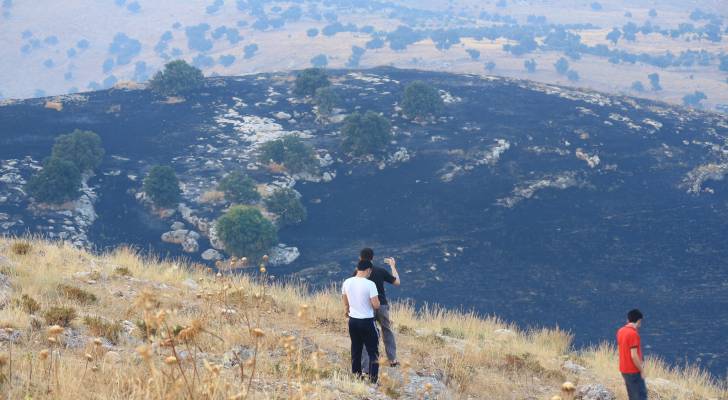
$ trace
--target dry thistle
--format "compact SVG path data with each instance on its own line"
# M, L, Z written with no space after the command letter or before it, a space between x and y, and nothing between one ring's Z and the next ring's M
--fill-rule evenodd
M136 347L136 351L141 357L145 359L149 359L152 355L152 350L150 346L144 345Z
M260 273L266 273L267 270L266 269L264 265L262 263L259 269Z
M168 365L174 365L178 363L178 359L174 356L170 356L166 358L165 357L164 363Z
M94 358L91 354L87 353L85 355L85 359L89 362L93 361L93 357Z
M430 393L431 392L433 387L431 383L430 382L426 382L424 386L424 389L426 393Z
M155 317L157 321L157 323L161 325L162 324L165 322L168 316L168 313L164 310L160 310L156 315Z
M572 382L568 381L567 381L563 383L561 387L562 391L569 393L574 392L576 388L574 384Z
M4 355L0 355L0 368L6 366L8 362L8 358L7 356L3 354Z
M551 400L561 400L563 399L559 396L558 395L551 397Z
M41 360L45 360L47 359L49 355L49 351L48 349L44 349L39 352L39 356Z
M50 327L49 326L48 331L49 335L56 336L57 336L63 333L64 332L64 328L58 325L54 325Z
M57 344L58 342L56 338L54 337L48 337L47 339L49 343L53 344Z
M263 263L267 263L269 260L269 256L267 255L263 255L262 259Z
M95 338L93 341L94 345L98 347L99 346L101 346L103 342L102 341L100 338Z
M261 338L261 337L265 336L265 332L262 329L258 328L254 328L252 331L252 335L257 338Z

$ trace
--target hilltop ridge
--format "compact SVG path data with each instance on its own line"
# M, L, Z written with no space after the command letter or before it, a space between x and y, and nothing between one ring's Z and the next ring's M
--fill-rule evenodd
M348 342L339 297L335 289L311 292L298 284L281 284L263 268L257 273L217 274L205 266L148 259L125 247L98 256L61 243L3 238L0 242L0 378L0 389L5 398L106 399L177 398L213 399L272 398L437 398L542 399L557 395L570 398L561 388L566 380L575 384L577 399L624 399L621 378L616 370L616 356L609 344L578 352L572 350L570 333L554 328L524 331L498 318L430 307L415 310L409 303L396 301L392 310L404 365L400 369L385 368L378 388L349 377ZM692 367L670 369L659 360L649 359L647 375L651 391L662 399L724 399L728 394L725 383L712 381L708 375Z

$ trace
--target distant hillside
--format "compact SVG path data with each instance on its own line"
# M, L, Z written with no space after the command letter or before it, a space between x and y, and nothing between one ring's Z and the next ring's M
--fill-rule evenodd
M576 398L588 400L624 398L621 378L616 370L617 360L612 348L606 344L592 350L572 352L570 334L557 329L522 331L496 317L482 318L470 314L427 307L417 312L409 304L396 302L393 313L403 365L396 369L384 367L380 386L369 385L349 377L349 345L341 303L336 290L310 293L298 285L280 285L268 273L212 274L207 268L176 262L155 262L123 248L98 256L66 246L48 242L0 239L0 359L1 393L5 398L64 399L148 399L153 398L236 399L293 398L352 399L423 398L542 399L561 394L567 400L575 393L561 390L565 380L576 384ZM679 399L724 399L728 392L693 369L668 369L659 360L648 360L648 384L654 396Z
M424 1L295 1L198 0L182 2L166 0L127 0L46 2L41 8L36 2L4 0L0 6L0 36L5 44L0 50L0 98L28 98L96 90L127 81L144 82L168 61L181 57L203 69L207 76L243 74L301 69L312 65L339 68L369 68L382 65L530 79L550 83L576 85L611 93L627 94L726 112L728 108L726 74L728 63L725 44L728 39L724 2L707 0L685 2L611 1ZM563 70L555 65L566 62Z

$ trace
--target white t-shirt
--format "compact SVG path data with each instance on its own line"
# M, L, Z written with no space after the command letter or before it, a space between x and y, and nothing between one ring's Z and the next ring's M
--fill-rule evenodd
M352 277L345 280L342 286L342 294L347 296L349 307L349 317L357 319L365 319L374 317L374 310L371 303L371 298L378 297L378 293L375 283L365 278L359 277Z

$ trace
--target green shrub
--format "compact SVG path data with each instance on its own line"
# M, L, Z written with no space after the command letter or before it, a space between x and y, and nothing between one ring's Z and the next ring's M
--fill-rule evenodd
M63 284L59 284L57 288L59 293L70 300L75 301L81 304L89 304L97 302L97 297L92 293L83 289L74 286Z
M81 186L81 173L74 163L69 161L57 158L49 158L44 164L43 169L35 175L29 179L26 188L29 195L39 202L45 203L60 204L68 201L77 199L80 195L79 190Z
M248 206L243 206L238 205L232 207L221 217L217 221L216 230L218 235L225 245L225 250L232 255L240 257L244 256L250 259L255 259L261 256L277 243L277 233L274 225L261 214L259 210Z
M278 222L280 226L293 225L303 222L307 216L307 211L302 203L298 194L295 190L287 188L275 190L272 195L265 200L266 208L279 216Z
M255 201L259 199L260 195L257 191L255 181L243 173L235 171L228 174L222 178L218 186L218 189L223 192L227 200L234 203L246 203Z
M183 60L175 60L166 64L163 70L156 73L149 83L149 88L153 91L159 94L169 96L183 94L199 88L204 85L204 77L201 70L189 64Z
M313 96L317 89L329 86L330 84L326 72L320 68L310 68L304 70L298 74L295 83L294 94L301 96Z
M320 114L325 115L330 115L335 107L340 103L341 99L333 88L329 87L320 87L315 92L314 101L317 107Z
M128 267L119 266L119 267L114 268L113 273L116 275L124 277L129 277L134 275Z
M52 157L64 160L71 162L82 172L94 170L101 162L105 153L99 136L95 133L91 131L83 131L76 129L72 133L61 135L57 138L52 149Z
M63 327L67 327L77 316L76 310L72 307L58 306L53 306L44 313L44 319L48 325L58 325Z
M156 206L169 208L176 207L181 198L181 192L179 186L179 182L173 169L168 166L153 166L143 183L143 190Z
M287 135L280 139L264 143L261 147L260 161L264 163L273 162L284 165L287 170L293 173L308 172L314 172L318 165L313 148L307 144L300 138L294 135Z
M405 114L411 117L423 117L427 115L437 115L444 107L443 101L437 89L421 81L415 81L405 87L402 103L402 107Z
M343 140L342 145L345 151L349 151L357 155L374 154L379 153L385 150L391 139L391 127L389 121L385 118L374 112L368 111L364 115L357 113L352 114L346 117L342 130Z

